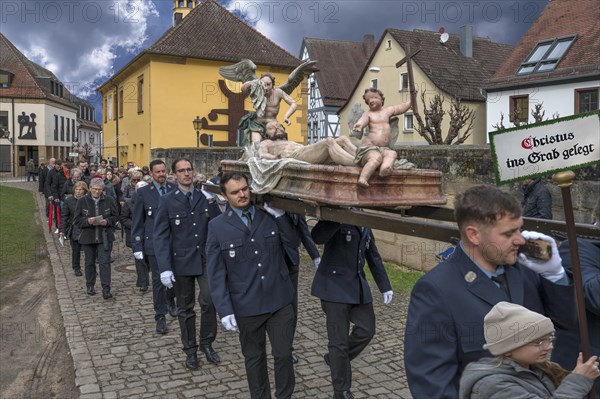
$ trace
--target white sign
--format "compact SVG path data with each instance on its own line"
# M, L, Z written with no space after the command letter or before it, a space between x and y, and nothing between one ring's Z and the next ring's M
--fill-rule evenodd
M69 155L69 157L78 157L79 155L79 153L77 152L70 152Z
M490 133L490 141L495 170L497 185L539 176L547 175L551 172L555 172L587 166L600 162L600 111L551 120L532 125L522 126Z

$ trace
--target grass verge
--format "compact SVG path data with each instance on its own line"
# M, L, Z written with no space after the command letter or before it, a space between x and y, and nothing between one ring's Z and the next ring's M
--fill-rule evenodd
M0 186L0 278L12 277L23 271L25 266L36 264L45 256L45 244L42 231L35 221L35 215L36 209L34 199L31 192L10 187Z
M407 268L407 267L388 262L384 262L385 268L394 293L402 293L408 295L410 294L414 285L420 277L421 277L425 274L422 272ZM364 268L367 278L371 282L375 282L370 272L369 266L365 264L365 268Z

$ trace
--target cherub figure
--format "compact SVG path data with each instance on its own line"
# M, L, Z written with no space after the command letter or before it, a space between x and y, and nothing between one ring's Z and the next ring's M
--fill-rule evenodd
M390 118L405 112L412 106L410 101L398 105L383 107L385 99L384 95L380 90L373 88L367 88L362 96L369 108L358 120L352 127L353 135L360 137L364 128L368 126L369 132L362 140L356 152L355 163L363 167L357 183L363 187L369 187L368 180L378 167L379 169L379 175L383 177L391 174L397 157L397 153L389 148L392 141L392 130L390 124Z
M288 126L292 124L289 119L297 109L297 104L290 95L296 87L300 84L304 77L304 70L317 62L308 60L296 68L289 76L285 84L275 87L275 77L269 73L265 73L258 79L255 74L256 66L252 61L245 59L233 65L219 68L219 72L224 78L243 83L241 90L245 95L250 95L255 111L246 114L240 119L239 126L244 133L244 146L252 142L259 142L265 138L265 128L268 121L276 120L280 110L281 101L285 102L290 106L284 116L284 122Z

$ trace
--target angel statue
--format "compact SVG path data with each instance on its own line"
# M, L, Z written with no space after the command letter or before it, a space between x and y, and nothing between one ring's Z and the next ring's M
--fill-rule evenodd
M304 71L316 63L316 61L307 60L295 69L288 77L287 82L275 88L275 77L269 73L262 74L260 78L256 77L256 66L250 59L245 59L235 64L219 68L220 75L226 79L238 82L243 82L241 89L246 95L250 95L255 112L249 112L240 119L239 126L244 134L243 147L251 142L260 142L265 136L265 125L272 120L276 120L280 109L280 104L283 99L290 107L284 116L284 123L288 126L292 124L289 119L297 108L297 104L290 95L302 81L304 77Z
M397 116L409 110L411 106L410 100L402 104L384 107L385 97L380 90L373 88L368 88L364 91L363 98L369 109L365 112L358 104L353 105L349 117L349 125L352 130L351 136L362 140L356 152L354 163L363 167L358 180L358 186L369 187L368 181L372 174L379 168L379 175L383 177L391 175L393 169L412 169L415 165L403 159L398 160L396 151L391 149L398 136L398 120ZM367 131L365 136L363 137L363 131Z

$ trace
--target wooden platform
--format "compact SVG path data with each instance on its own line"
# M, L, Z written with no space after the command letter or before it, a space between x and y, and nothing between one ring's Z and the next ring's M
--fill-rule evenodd
M344 206L369 207L406 207L428 205L444 205L447 201L441 190L442 173L436 170L420 169L395 170L391 176L381 178L375 173L369 181L370 187L364 188L357 185L358 178L361 169L357 167L326 165L288 165L283 170L283 175L278 184L269 194L276 196L321 204ZM250 176L247 164L241 161L232 161L226 160L221 162L223 173L237 171Z

